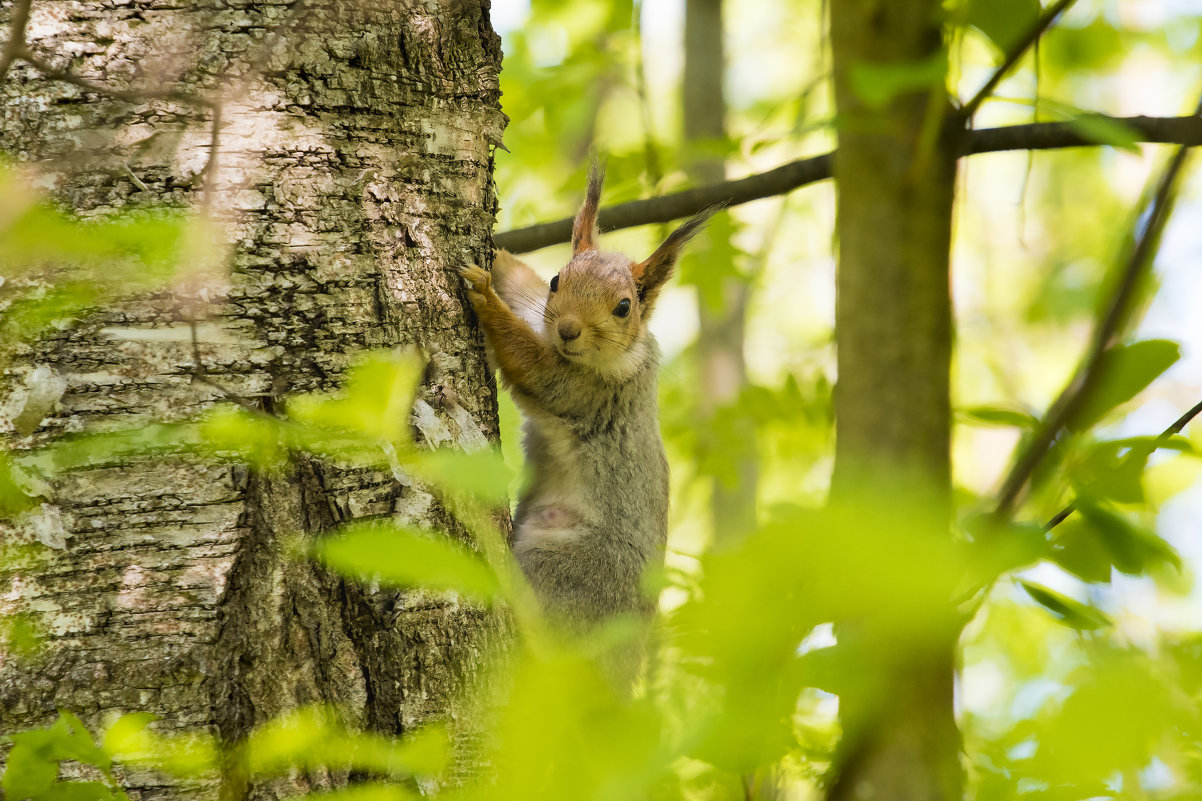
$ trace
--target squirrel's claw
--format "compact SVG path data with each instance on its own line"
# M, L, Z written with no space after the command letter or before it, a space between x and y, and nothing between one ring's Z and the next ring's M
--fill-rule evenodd
M470 288L477 292L484 292L491 286L490 274L475 264L469 264L458 268L458 273L465 281Z

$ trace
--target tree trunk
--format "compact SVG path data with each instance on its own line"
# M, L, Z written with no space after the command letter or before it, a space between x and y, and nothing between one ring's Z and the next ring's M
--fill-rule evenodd
M687 0L685 20L685 56L683 85L685 142L696 150L718 146L725 140L724 54L722 0ZM737 404L746 382L744 331L750 284L728 275L722 279L718 305L702 293L699 304L698 364L701 378L700 409L702 419L711 420L724 409ZM757 471L754 443L754 429L740 415L729 422L742 427L738 436L722 442L732 461L730 476L718 476L713 482L710 510L715 542L726 542L754 526ZM700 186L725 181L725 158L711 155L694 155L689 164L690 177ZM730 252L729 243L719 240L730 235L730 226L713 224L701 234L703 244L691 258L704 258L711 251Z
M956 164L961 132L946 99L939 0L843 0L830 5L839 141L836 157L838 261L837 310L836 464L832 483L832 500L867 511L862 526L889 525L889 509L902 521L910 511L920 511L933 539L948 536L951 309L949 287L949 253ZM844 738L832 798L910 800L959 798L958 741L953 713L954 626L938 621L910 621L924 636L904 637L878 621L839 629L840 646L871 659L884 675L874 687L840 696ZM872 81L872 71L934 65L931 84L900 92L879 105L869 105L857 91L857 80Z
M364 349L419 344L432 358L418 401L424 444L472 447L497 436L495 390L476 334L467 322L455 267L468 259L486 261L495 211L491 154L505 123L498 105L499 40L490 28L487 0L311 0L235 3L81 2L34 2L28 37L33 54L98 84L135 91L172 85L219 100L221 112L214 169L205 177L213 116L190 104L164 100L125 102L47 78L19 61L0 90L2 146L45 173L58 200L84 214L197 202L202 181L211 184L210 206L233 246L228 289L197 328L203 370L231 391L272 410L286 393L334 389L345 367ZM423 594L370 590L283 554L280 540L295 534L312 537L347 519L390 514L454 533L456 525L429 493L373 471L336 468L302 456L278 476L179 457L106 464L77 471L55 486L49 502L66 523L67 543L31 573L7 576L1 597L12 608L33 610L48 633L45 653L30 666L6 660L0 685L0 732L44 724L59 707L74 710L93 726L111 712L143 710L160 715L163 728L206 729L231 742L282 710L312 702L336 702L354 723L397 734L435 719L450 720L461 689L474 677L503 628L482 609ZM9 439L14 448L36 447L69 432L119 428L190 417L223 398L193 376L192 301L178 288L101 311L39 343L10 370L10 386L39 364L50 365L68 384L59 404L30 437ZM250 786L230 778L194 788L196 797L269 797L340 782L331 776L303 776ZM128 775L126 784L145 798L185 795L152 775Z

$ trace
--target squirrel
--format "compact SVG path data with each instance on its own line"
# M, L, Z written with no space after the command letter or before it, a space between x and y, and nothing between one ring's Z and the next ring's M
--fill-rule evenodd
M474 264L460 268L492 358L524 416L524 450L531 473L515 512L513 552L550 622L579 635L621 616L650 619L656 606L641 584L646 569L663 564L668 521L669 473L658 421L657 391L659 348L646 326L661 290L672 274L683 247L701 228L717 208L706 209L679 226L646 260L636 263L622 254L600 251L597 218L604 173L598 162L590 168L586 198L574 221L571 238L572 258L547 286L530 267L504 250L496 251L491 274Z

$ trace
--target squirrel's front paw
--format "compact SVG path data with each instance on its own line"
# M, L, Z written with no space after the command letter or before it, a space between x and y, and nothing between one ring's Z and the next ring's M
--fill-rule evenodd
M458 268L458 272L468 285L468 296L474 308L478 311L487 303L487 297L492 291L490 274L475 264L470 264Z

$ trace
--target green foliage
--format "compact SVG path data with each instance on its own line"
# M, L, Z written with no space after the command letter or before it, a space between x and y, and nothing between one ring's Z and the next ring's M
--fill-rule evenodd
M829 299L813 287L829 285L829 191L814 188L773 216L756 203L721 218L713 246L682 263L678 298L720 311L730 279L752 290L747 322L750 381L716 409L702 409L699 366L687 341L670 346L661 388L662 423L674 474L673 536L646 678L631 698L607 679L607 661L639 633L625 620L580 643L549 638L486 511L503 502L521 468L512 400L501 400L505 453L415 449L409 412L426 366L417 353L371 353L347 372L339 392L290 397L273 415L223 403L195 418L107 432L71 432L30 450L0 452L0 515L18 520L39 510L48 482L72 471L164 456L230 462L278 475L303 456L374 470L431 491L462 524L454 538L386 518L357 521L294 548L350 580L462 596L462 601L510 608L519 634L503 669L481 682L493 689L481 714L488 777L440 794L460 799L727 799L768 775L784 776L793 796L813 795L839 738L835 696L888 698L888 665L959 632L960 716L971 798L1192 797L1201 787L1202 642L1190 620L1175 630L1130 606L1130 587L1160 598L1189 584L1189 555L1155 517L1159 504L1196 481L1197 446L1186 437L1133 436L1124 416L1182 355L1177 343L1151 338L1107 350L1097 387L1045 466L1017 521L1000 524L985 514L1005 449L1030 431L1078 355L1134 199L1126 189L1133 132L1097 112L1123 112L1116 71L1134 59L1171 65L1166 75L1192 75L1197 48L1170 49L1167 37L1197 35L1197 19L1165 10L1164 32L1137 28L1127 2L1102 12L1085 4L1042 40L1038 84L1027 71L1003 91L1039 92L1019 104L1123 152L1084 149L1005 163L1006 181L983 166L965 171L967 207L957 219L958 362L956 366L958 527L950 536L911 498L864 488L855 509L820 509L833 452ZM656 61L668 48L640 37L640 7L597 0L535 1L525 27L505 34L504 109L512 120L496 170L505 227L569 214L578 202L590 145L609 154L609 202L683 186L683 167L700 152L725 157L731 176L766 169L831 146L828 73L818 5L757 0L730 18L729 138L690 149L680 146L672 67ZM159 771L169 783L230 772L249 779L325 769L353 773L360 785L314 796L333 801L395 801L419 797L414 779L448 779L451 735L436 726L393 738L356 730L354 710L303 708L266 723L237 745L135 712L98 727L100 746L70 712L46 728L13 734L1 785L12 800L125 801L115 777L127 765ZM113 297L171 285L197 224L167 211L85 221L60 213L7 173L0 181L0 351L7 354ZM973 29L947 57L971 89L1041 12L1035 1L968 0L947 5L954 23ZM942 56L929 62L861 64L851 79L866 102L880 106L904 93L939 91L950 69ZM760 475L756 525L715 547L704 510L706 486L738 484L747 457ZM26 613L0 618L0 648L36 659L38 616ZM663 231L614 234L612 248L645 255ZM691 323L681 314L659 320L671 336ZM4 568L25 569L28 557L5 549ZM1074 513L1050 530L1042 524L1068 502ZM776 48L788 54L784 69L760 60ZM1160 764L1172 775L1158 790L1148 771ZM989 106L1005 122L1013 106ZM805 70L797 51L816 54Z
M450 589L483 601L498 598L500 589L498 580L487 564L466 550L456 546L441 535L394 524L368 523L345 525L337 536L324 538L315 545L315 556L327 566L345 575L398 587L419 586L439 590Z

